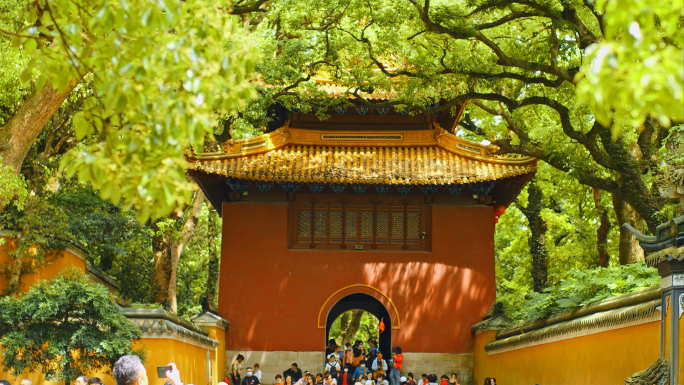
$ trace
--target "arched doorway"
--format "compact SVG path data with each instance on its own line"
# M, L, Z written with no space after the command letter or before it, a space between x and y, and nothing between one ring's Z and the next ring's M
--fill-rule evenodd
M326 345L330 335L330 330L333 323L342 313L351 310L363 310L370 313L379 319L383 320L385 327L384 332L379 334L379 342L378 347L385 357L390 357L391 353L392 340L391 336L392 330L392 322L387 308L377 299L370 295L362 293L355 293L346 296L339 300L329 311L326 320L326 329L324 345Z

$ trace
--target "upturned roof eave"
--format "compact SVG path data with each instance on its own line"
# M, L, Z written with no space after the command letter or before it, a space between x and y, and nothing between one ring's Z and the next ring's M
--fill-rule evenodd
M394 130L390 131L352 131L348 130L332 131L313 130L290 127L286 125L272 132L251 138L232 140L224 144L224 151L198 154L193 152L186 157L189 162L229 159L261 154L287 146L347 147L366 148L401 147L407 148L414 147L432 147L439 148L464 158L486 163L506 165L530 165L537 162L536 158L524 156L514 157L508 157L493 154L499 150L497 146L484 144L458 137L435 125L435 130L413 131ZM349 136L380 135L390 136L398 135L407 138L418 134L422 134L420 139L395 141L370 141L361 139L339 140L335 141L322 139L325 135Z

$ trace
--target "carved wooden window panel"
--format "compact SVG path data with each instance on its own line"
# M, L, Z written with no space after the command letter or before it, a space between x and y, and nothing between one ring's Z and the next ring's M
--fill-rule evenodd
M293 240L291 244L293 248L340 249L353 250L356 245L362 245L364 250L400 250L417 251L428 250L427 227L427 204L396 199L390 202L367 202L341 200L334 202L327 202L322 199L319 201L310 200L293 202L294 209L292 213Z

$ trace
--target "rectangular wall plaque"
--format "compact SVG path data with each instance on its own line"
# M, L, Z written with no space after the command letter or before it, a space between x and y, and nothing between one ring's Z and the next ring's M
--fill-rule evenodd
M673 286L684 286L684 274L674 274L669 276L662 278L661 283L661 289L664 289L669 288Z

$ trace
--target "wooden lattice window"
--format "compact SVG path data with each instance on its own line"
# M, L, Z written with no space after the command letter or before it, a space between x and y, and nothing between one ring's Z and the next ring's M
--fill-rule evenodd
M334 202L318 201L314 198L307 200L303 199L293 203L292 215L292 248L353 249L359 245L365 250L428 250L426 205L405 199L385 202L381 201L369 202L348 200L344 198Z

